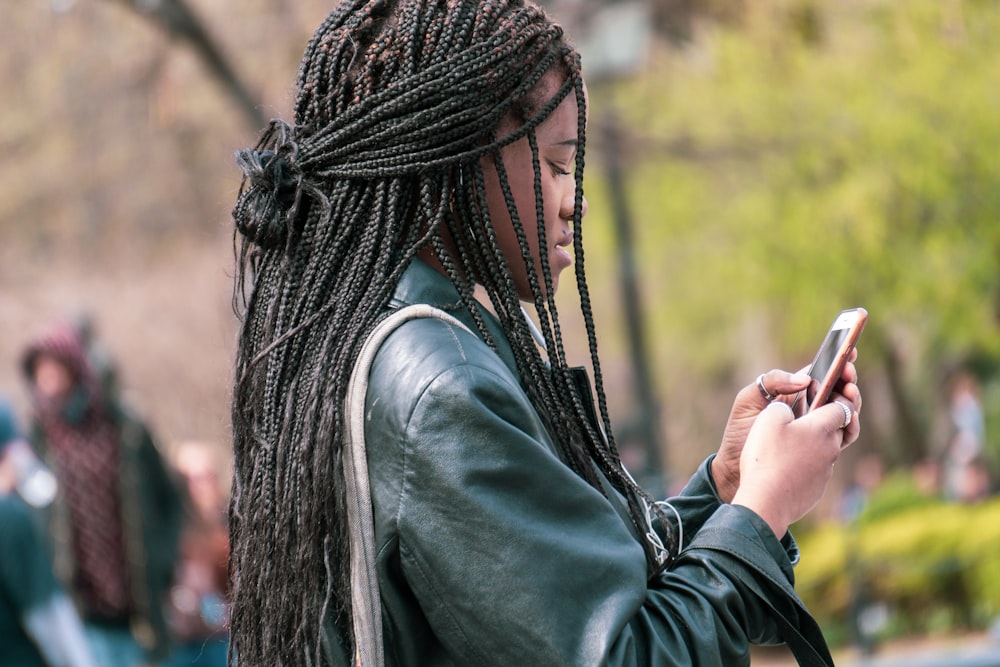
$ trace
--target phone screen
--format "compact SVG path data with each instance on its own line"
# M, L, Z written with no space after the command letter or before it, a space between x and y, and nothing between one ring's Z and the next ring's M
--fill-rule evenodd
M838 352L850 333L850 328L846 327L841 329L833 329L829 331L819 351L816 356L809 374L815 380L822 382L824 378L836 360Z
M814 359L809 375L818 385L814 393L811 387L807 392L808 404L810 410L826 402L834 389L851 350L856 343L867 320L867 312L862 307L843 311L837 317L828 332Z

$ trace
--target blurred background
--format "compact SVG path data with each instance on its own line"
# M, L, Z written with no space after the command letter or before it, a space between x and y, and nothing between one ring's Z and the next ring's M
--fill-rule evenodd
M583 232L609 406L624 456L649 487L673 491L716 446L734 393L773 366L795 370L809 363L833 317L845 307L864 306L870 314L858 364L865 401L863 438L846 454L824 503L798 531L805 555L797 583L835 644L872 652L889 639L987 632L1000 613L1000 507L994 499L1000 455L1000 156L1000 3L995 0L644 0L551 0L547 4L582 50L591 96L586 182L590 210ZM232 307L233 246L230 211L240 184L233 151L252 144L272 116L289 119L298 62L308 37L332 4L310 0L24 0L7 8L0 51L0 115L0 390L23 412L29 404L18 361L26 343L58 320L85 322L116 366L121 387L158 435L166 454L186 439L212 443L225 461L229 444L229 394L238 321ZM586 359L585 339L574 353Z

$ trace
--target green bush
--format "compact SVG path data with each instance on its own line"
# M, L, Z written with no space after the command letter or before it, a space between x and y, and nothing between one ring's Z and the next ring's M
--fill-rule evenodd
M823 625L833 629L832 635L841 636L843 628L849 625L852 606L862 595L868 602L884 603L892 618L886 627L896 634L939 632L985 627L1000 611L1000 498L974 505L955 504L924 498L898 481L890 481L871 501L865 511L854 524L824 524L797 535L803 556L796 570L797 587L804 600Z

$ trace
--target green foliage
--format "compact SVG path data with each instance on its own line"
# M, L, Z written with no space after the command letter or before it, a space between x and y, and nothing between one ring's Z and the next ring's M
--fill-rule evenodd
M782 358L808 358L823 327L842 307L865 305L873 316L866 342L873 353L888 341L903 341L915 362L906 376L915 383L937 376L936 362L975 348L997 355L998 261L1000 249L1000 163L996 157L1000 134L995 112L1000 106L1000 65L994 36L1000 28L1000 7L995 3L918 0L904 3L770 2L750 9L742 25L704 33L688 50L659 53L652 71L616 89L619 110L644 146L629 163L635 219L646 221L641 229L642 267L649 280L656 327L700 343L691 362L706 371L734 362L727 337L752 312L766 312ZM796 28L805 7L810 18L808 37Z
M912 476L908 473L900 472L890 476L882 482L877 493L867 499L863 512L857 519L858 524L862 526L877 522L885 518L905 511L916 510L937 505L937 500L923 492L914 484Z
M852 525L826 524L797 537L804 557L796 570L797 587L807 605L825 626L842 628L847 624L852 602L861 593L870 601L885 603L894 616L886 633L940 632L983 627L1000 612L1000 499L977 505L949 504L926 498L898 479L885 485L873 498L858 522Z

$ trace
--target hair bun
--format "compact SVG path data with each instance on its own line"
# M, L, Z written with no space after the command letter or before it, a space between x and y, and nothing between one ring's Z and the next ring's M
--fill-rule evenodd
M239 150L234 157L244 176L241 189L232 213L237 230L250 241L265 249L280 247L287 239L289 227L296 215L301 179L301 173L293 162L297 147L287 140L291 129L281 121L273 121L258 147ZM263 149L264 145L274 142L274 149Z

